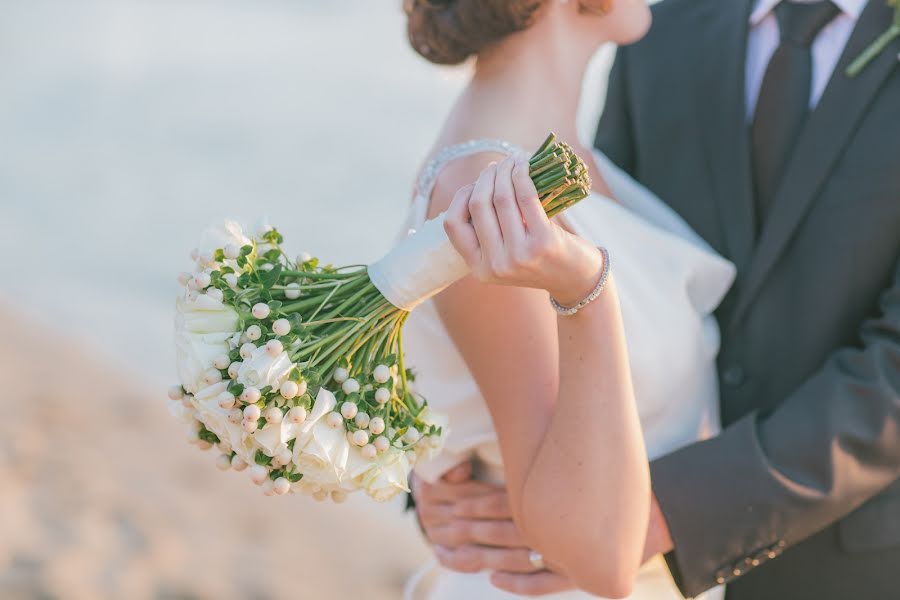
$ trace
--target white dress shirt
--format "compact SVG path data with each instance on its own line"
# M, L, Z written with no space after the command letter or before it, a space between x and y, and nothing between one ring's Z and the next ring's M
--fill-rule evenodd
M771 58L780 42L780 32L774 10L780 1L816 1L814 0L757 0L755 7L751 14L745 73L745 86L747 115L748 121L752 121L758 97L766 69ZM812 46L813 69L809 104L811 109L817 105L852 32L854 27L868 0L831 0L842 12L820 31Z

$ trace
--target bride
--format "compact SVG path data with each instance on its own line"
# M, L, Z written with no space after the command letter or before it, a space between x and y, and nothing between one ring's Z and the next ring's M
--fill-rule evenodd
M679 597L660 559L641 565L650 507L648 460L716 432L718 425L715 361L719 334L711 314L732 282L734 268L716 254L667 206L597 153L578 145L575 118L583 72L594 51L604 42L629 43L641 37L649 26L649 9L641 0L407 0L408 30L414 48L433 63L454 64L475 56L474 74L445 122L417 184L408 225L410 229L446 211L446 231L473 273L412 313L406 328L407 353L418 375L417 387L435 409L448 415L450 432L444 453L417 466L417 476L433 482L456 465L475 458L478 479L506 484L510 512L521 535L523 570L549 568L568 576L581 591L553 596L572 600L596 596L662 600ZM551 129L588 158L595 193L552 222L543 215L520 148L535 149ZM465 574L439 569L427 597L436 600L471 598L489 600L515 597L492 586L487 573ZM722 597L720 589L706 597Z

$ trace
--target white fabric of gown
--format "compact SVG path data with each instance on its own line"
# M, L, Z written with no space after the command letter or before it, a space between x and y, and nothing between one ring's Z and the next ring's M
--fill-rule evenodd
M609 249L621 305L636 398L649 458L661 456L693 442L716 434L719 430L718 385L715 361L719 346L719 328L712 314L734 280L735 267L713 251L672 209L601 154L595 152L596 163L617 202L596 193L560 215L566 227L586 240ZM403 331L407 362L417 372L416 386L434 410L449 417L449 432L444 450L436 457L416 466L416 474L432 481L461 461L476 458L481 478L503 482L503 468L492 420L478 387L449 336L431 301L426 301L412 312ZM415 230L425 220L434 183L441 169L454 158L484 152L510 153L517 148L499 140L476 140L444 149L422 170L406 227ZM433 600L509 600L517 597L490 586L487 573L459 574L436 567L427 593L417 589L409 597ZM681 598L661 557L657 557L640 570L632 600L675 600ZM549 600L587 600L596 597L577 591L543 597ZM724 597L723 588L707 591L702 600L718 600Z

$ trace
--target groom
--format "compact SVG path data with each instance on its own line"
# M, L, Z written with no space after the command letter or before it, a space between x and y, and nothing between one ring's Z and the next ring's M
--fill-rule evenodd
M679 212L714 248L738 265L737 284L718 312L722 335L720 363L722 434L687 447L651 463L654 498L646 555L664 553L678 587L689 597L726 582L728 600L887 600L900 598L900 122L900 40L894 40L853 79L845 75L848 64L893 23L894 10L882 0L666 0L654 7L654 25L645 40L619 51L610 79L607 101L595 145ZM493 570L495 583L515 592L538 595L571 587L564 577L548 572L523 574L519 536L505 515L502 489L483 496L457 472L432 487L416 482L420 518L444 565L464 571Z

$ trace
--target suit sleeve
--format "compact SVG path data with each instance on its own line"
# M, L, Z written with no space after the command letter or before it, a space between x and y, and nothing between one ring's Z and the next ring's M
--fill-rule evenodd
M631 114L629 106L629 95L626 70L627 48L619 47L608 80L606 102L595 134L594 145L618 166L633 176L635 175L636 161Z
M691 445L650 464L654 489L670 528L676 550L666 557L681 592L689 597L739 576L798 542L838 520L900 478L900 263L898 259L891 286L882 294L877 313L860 327L861 346L841 348L831 354L822 367L769 415L749 414L722 432L718 437Z

